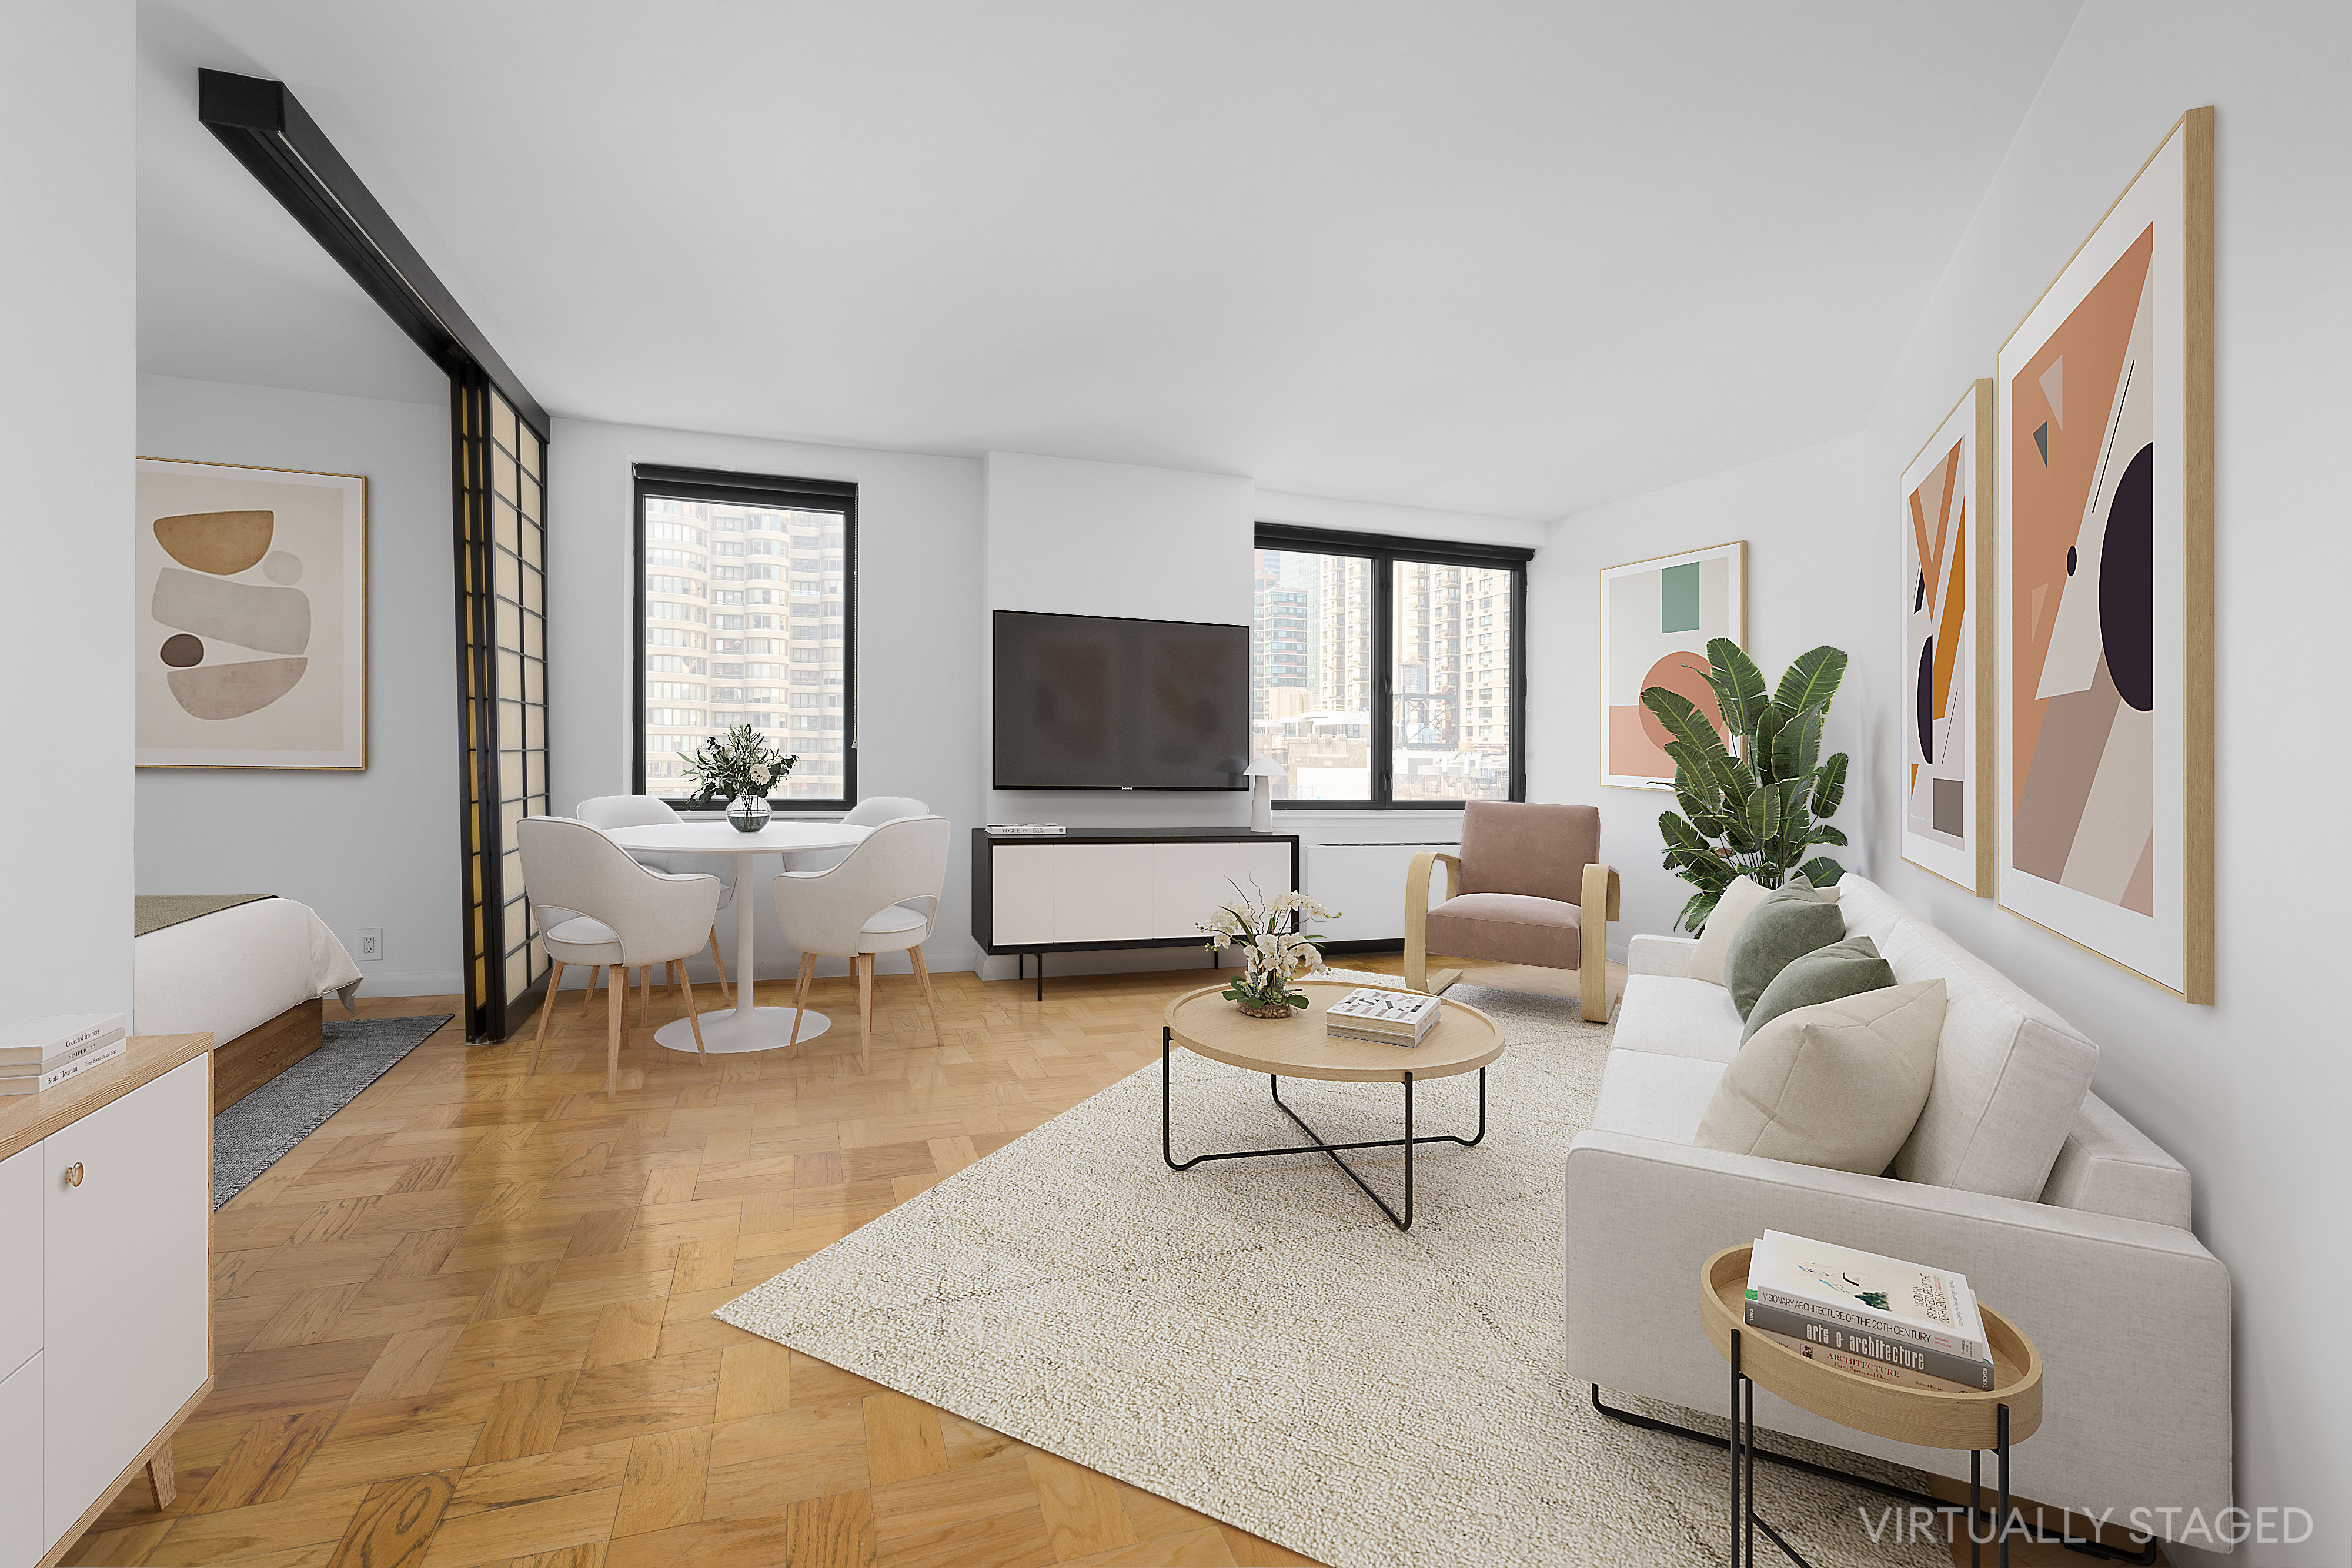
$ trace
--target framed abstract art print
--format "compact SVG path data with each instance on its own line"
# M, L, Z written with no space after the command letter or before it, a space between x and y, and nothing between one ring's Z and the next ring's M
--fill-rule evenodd
M1675 765L1664 749L1670 737L1639 700L1643 689L1664 685L1688 697L1721 729L1713 689L1706 684L1708 641L1721 636L1744 646L1744 540L1605 569L1601 573L1601 784L1607 786L1672 789Z
M2213 561L2212 110L2184 115L1999 354L1998 486L2003 507L1997 552L2000 823L1998 900L2005 907L2196 1003L2213 1000Z
M362 476L146 458L137 460L135 761L142 767L361 770L367 767L366 481Z
M1992 381L1976 382L1901 476L1898 528L1901 556L1903 746L1901 847L1904 859L1981 897L1992 896L1995 869L1993 659L1991 597L1995 396Z

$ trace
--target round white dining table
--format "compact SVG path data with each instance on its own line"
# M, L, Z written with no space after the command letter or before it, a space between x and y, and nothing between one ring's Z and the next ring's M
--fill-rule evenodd
M782 855L785 869L802 869L815 852L851 848L868 835L869 828L839 823L772 821L757 833L743 833L723 821L609 829L606 835L631 854L730 854L743 857L736 881L735 1007L698 1013L704 1048L711 1053L753 1052L786 1047L793 1033L793 1009L742 1006L755 973L755 938L759 892L753 875L758 855ZM698 1049L691 1023L683 1018L662 1027L654 1037L665 1048L692 1054ZM831 1024L826 1015L808 1009L797 1031L803 1042L823 1033Z

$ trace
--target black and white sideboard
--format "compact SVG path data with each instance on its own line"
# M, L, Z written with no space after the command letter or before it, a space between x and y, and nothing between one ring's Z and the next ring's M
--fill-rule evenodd
M1054 836L995 834L983 828L972 831L971 929L983 953L1036 956L1040 999L1047 953L1174 946L1202 940L1197 925L1237 894L1271 896L1300 886L1299 839L1297 835L1256 833L1244 828L1088 829Z

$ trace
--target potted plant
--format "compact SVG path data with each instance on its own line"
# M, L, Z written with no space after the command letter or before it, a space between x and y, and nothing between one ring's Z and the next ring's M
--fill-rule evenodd
M1676 764L1675 789L1681 810L1660 816L1664 865L1698 889L1678 917L1682 928L1698 932L1727 885L1744 874L1765 888L1778 888L1793 873L1817 887L1833 884L1843 873L1839 862L1822 854L1803 859L1813 845L1844 846L1849 840L1826 821L1842 801L1849 758L1842 752L1824 758L1819 754L1826 715L1849 660L1846 653L1820 646L1794 660L1769 696L1761 671L1734 642L1717 638L1707 644L1708 679L1724 728L1687 698L1665 686L1643 689L1640 699L1672 737L1664 748Z
M772 747L748 723L732 727L724 736L707 737L699 747L681 757L682 772L700 785L690 804L705 808L724 803L729 822L742 833L757 832L766 825L771 814L770 790L787 776L799 758Z
M1220 909L1213 920L1195 926L1208 935L1204 946L1213 954L1234 946L1243 948L1246 967L1222 994L1248 1016L1265 1019L1287 1019L1295 1007L1307 1006L1310 998L1291 989L1291 982L1303 974L1321 971L1327 967L1318 946L1324 936L1300 935L1297 929L1300 917L1328 919L1338 915L1304 894L1288 891L1263 903L1241 896Z

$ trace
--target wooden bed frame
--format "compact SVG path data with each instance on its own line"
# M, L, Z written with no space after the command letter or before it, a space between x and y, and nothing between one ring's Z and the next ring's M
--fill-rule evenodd
M324 998L299 1003L239 1036L214 1048L214 1111L215 1115L319 1049L322 1042Z

